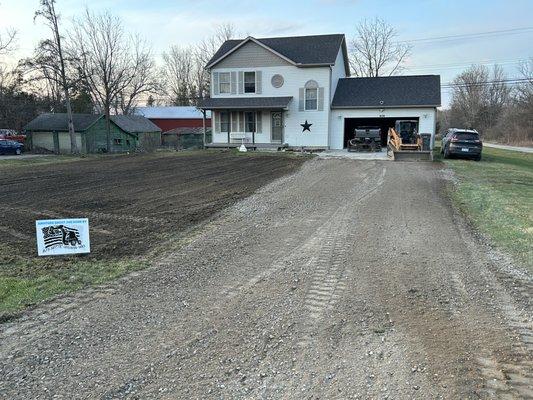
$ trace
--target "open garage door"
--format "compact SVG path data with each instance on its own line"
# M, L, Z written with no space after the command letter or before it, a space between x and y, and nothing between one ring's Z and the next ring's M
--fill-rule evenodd
M379 127L381 131L381 142L382 146L387 146L387 136L389 127L394 127L397 120L414 120L419 121L419 117L403 117L401 118L344 118L344 147L346 148L348 144L348 141L354 138L354 132L357 127L367 126L368 127Z

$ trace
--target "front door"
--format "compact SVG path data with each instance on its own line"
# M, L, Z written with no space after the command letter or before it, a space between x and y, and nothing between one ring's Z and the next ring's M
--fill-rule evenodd
M271 112L271 140L272 142L281 143L283 139L283 119L282 112L280 111L274 111L276 112Z

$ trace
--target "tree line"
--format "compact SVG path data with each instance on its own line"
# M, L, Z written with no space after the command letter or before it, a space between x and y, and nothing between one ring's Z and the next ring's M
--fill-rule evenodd
M516 77L510 78L505 74L501 66L495 65L492 69L483 65L473 65L458 75L448 87L451 91L451 102L450 107L440 113L439 125L443 129L452 127L477 129L485 139L509 143L531 145L533 141L533 58L521 62L516 70Z
M148 42L138 34L127 31L120 18L106 11L97 13L87 8L66 27L55 9L56 0L41 0L35 15L35 23L43 23L49 27L50 36L40 40L30 57L19 60L15 66L8 67L5 61L16 49L16 30L0 31L0 122L3 127L21 130L23 126L38 114L44 112L66 112L69 116L69 127L73 137L74 128L70 127L73 113L101 113L105 115L109 130L109 115L114 114L131 114L140 104L193 105L209 94L209 74L203 68L222 43L233 36L235 30L231 24L220 24L211 35L203 39L195 46L182 47L175 45L162 55L162 65L157 66L152 48ZM78 152L72 139L72 151ZM108 147L111 139L108 133Z
M104 113L108 122L110 114L131 114L140 105L195 105L210 94L210 75L204 68L223 42L236 36L236 30L232 24L226 23L216 26L213 32L194 45L174 45L162 53L159 65L149 43L139 35L128 31L119 17L105 11L97 13L85 8L67 27L55 11L55 0L40 0L40 5L35 14L35 23L45 23L50 29L50 36L41 40L30 57L20 60L15 67L9 68L1 62L15 49L17 31L9 30L0 33L0 127L19 129L41 112L57 112ZM522 80L509 81L500 67L473 66L457 76L445 90L452 90L451 108L440 112L439 125L441 129L448 127L475 127L487 138L517 141L532 141L533 81L533 60L522 64L517 72ZM356 27L354 37L348 42L349 58L352 75L377 77L402 74L413 47L407 42L398 40L398 33L395 28L380 18L361 21Z

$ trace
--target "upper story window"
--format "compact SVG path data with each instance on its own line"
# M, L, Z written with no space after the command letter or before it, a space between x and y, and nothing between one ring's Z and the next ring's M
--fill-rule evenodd
M256 91L256 76L255 72L244 72L244 93L255 93Z
M222 72L224 73L219 73L219 93L224 94L229 94L231 90L231 77L229 72Z
M316 81L310 80L305 85L305 110L318 110L318 85Z

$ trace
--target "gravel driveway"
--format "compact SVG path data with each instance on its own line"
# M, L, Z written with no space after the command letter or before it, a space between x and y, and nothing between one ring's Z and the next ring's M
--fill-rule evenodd
M125 277L114 284L54 300L30 311L20 319L0 326L0 398L19 399L63 398L216 399L403 399L532 398L532 310L529 302L532 281L500 256L481 245L453 211L445 195L443 175L435 164L315 159L308 162L296 174L279 179L197 229L186 246L164 256L153 268Z

